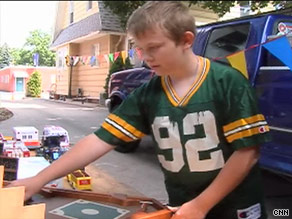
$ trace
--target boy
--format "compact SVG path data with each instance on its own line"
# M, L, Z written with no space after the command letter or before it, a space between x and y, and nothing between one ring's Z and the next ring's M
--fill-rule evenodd
M268 140L268 127L263 115L259 113L255 96L248 82L241 73L230 67L225 66L196 55L192 51L192 45L195 38L195 28L194 19L189 13L187 8L179 2L172 1L148 2L134 12L130 18L127 25L128 31L141 51L146 62L158 74L151 81L137 89L124 101L120 107L107 117L99 130L81 140L69 151L36 176L26 179L15 181L12 185L26 185L26 198L30 197L50 181L88 164L109 151L116 145L137 140L147 134L151 134L156 145L156 149L161 166L165 176L165 182L169 197L170 206L174 212L173 219L184 218L214 218L218 219L241 218L266 218L260 181L260 175L257 161L259 152L258 145Z

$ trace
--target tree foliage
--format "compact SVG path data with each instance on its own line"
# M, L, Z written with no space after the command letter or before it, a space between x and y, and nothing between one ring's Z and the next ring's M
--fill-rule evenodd
M27 83L27 87L28 95L34 97L39 97L41 93L41 75L38 71L34 71L31 75Z
M123 28L125 28L127 20L134 10L145 3L147 1L103 1L106 7L110 8L111 9L113 13L117 14L121 21L121 24ZM184 1L189 7L192 5L198 5L204 8L212 10L215 13L220 17L221 17L228 12L230 12L230 8L234 6L237 2L241 4L243 4L249 1ZM286 1L250 1L251 3L251 10L260 12L260 9L265 7L270 3L274 5L275 6L279 6L279 8L291 7L292 6L292 2Z
M11 58L8 45L5 42L1 48L0 46L0 68L3 68L10 65L11 59Z
M107 98L109 94L108 93L108 87L110 78L113 73L116 72L124 70L133 68L132 63L131 65L129 57L126 58L125 63L123 61L121 56L122 55L118 56L116 60L115 60L111 66L111 67L107 76L104 88L105 90L105 98Z
M55 52L53 52L49 50L49 46L51 41L51 39L50 35L40 30L33 30L35 31L31 31L29 37L27 38L23 48L19 49L12 49L11 53L13 57L15 66L16 65L33 65L33 54L38 53L39 55L39 66L55 66Z

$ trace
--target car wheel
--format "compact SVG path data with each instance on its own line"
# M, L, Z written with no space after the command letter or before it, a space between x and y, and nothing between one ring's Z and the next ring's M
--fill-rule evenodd
M129 153L133 152L138 148L139 144L141 141L142 140L139 140L132 142L121 145L119 145L115 147L115 151L117 151L121 153Z

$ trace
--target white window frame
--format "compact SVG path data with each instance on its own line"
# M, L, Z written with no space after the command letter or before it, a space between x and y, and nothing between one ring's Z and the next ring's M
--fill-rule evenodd
M74 22L74 1L70 1L69 4L69 24L75 23Z
M91 1L87 1L87 11L91 10L93 5L92 6L93 2Z
M100 67L100 63L99 62L98 57L100 54L100 43L95 43L97 44L93 44L91 48L91 56L95 56L96 60L93 66L91 67Z
M57 53L56 60L56 67L59 69L65 69L66 66L65 61L66 63L65 57L67 52L67 48L60 48L62 49L58 49L56 55Z

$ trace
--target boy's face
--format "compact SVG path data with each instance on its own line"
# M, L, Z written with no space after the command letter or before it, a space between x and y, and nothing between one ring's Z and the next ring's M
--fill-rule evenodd
M138 37L134 37L135 44L141 52L143 58L149 66L152 69L159 75L168 75L175 71L177 72L180 67L180 63L183 63L183 54L185 50L183 43L176 44L173 40L169 38L163 30L158 28L146 30L142 35L141 33Z

